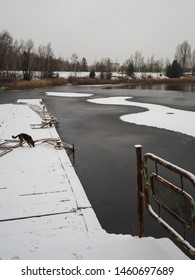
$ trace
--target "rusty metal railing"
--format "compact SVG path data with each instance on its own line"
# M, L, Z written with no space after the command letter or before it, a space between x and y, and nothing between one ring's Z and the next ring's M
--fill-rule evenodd
M195 202L193 197L185 190L184 179L189 183L191 187L195 190L195 176L191 173L151 153L147 153L142 157L142 145L135 145L137 160L137 191L138 203L139 237L144 236L144 224L143 205L145 204L147 210L152 217L184 248L192 255L195 255L195 249L186 239L186 231L195 230ZM184 226L184 235L182 236L162 218L160 211L162 208ZM180 182L179 186L168 181L159 174L159 166L163 167L163 169L168 170L180 177ZM154 163L154 171L150 175L149 172L148 163L149 161ZM156 203L158 207L158 213L153 209L151 201Z

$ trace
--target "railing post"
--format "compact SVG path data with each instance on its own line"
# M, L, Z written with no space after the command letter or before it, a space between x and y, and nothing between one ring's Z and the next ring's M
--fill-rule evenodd
M144 221L143 204L143 187L142 170L142 146L140 145L135 145L136 152L137 168L137 190L138 208L138 227L139 231L138 234L140 238L143 237L144 233Z

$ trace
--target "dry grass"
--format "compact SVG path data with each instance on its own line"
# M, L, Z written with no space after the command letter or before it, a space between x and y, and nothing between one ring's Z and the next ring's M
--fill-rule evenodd
M78 85L87 85L104 84L118 84L122 81L116 80L111 80L95 78L78 77L71 76L68 78L68 82L71 84Z
M67 84L67 80L63 78L56 78L52 79L44 79L36 80L26 81L22 80L18 81L15 81L9 84L9 89L14 90L20 90L31 89L45 87L56 86L65 85Z
M184 77L180 78L165 78L167 79L154 78L136 79L128 80L127 83L130 84L181 84L188 83L195 84L195 77Z
M123 83L132 84L160 84L164 83L168 84L175 83L195 83L195 77L187 77L166 79L156 78L135 79L129 79L131 80L120 78L122 79L110 80L95 78L85 78L70 76L68 79L68 83L76 85L85 85L104 84L119 84Z

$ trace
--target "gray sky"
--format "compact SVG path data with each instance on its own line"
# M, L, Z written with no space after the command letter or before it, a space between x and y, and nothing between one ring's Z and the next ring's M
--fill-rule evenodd
M80 59L84 56L90 65L96 60L108 57L114 62L122 63L137 51L141 51L145 59L154 55L156 59L165 58L169 58L172 62L177 45L187 40L194 51L195 47L195 37L194 33L195 21L194 10L195 12L195 0L54 0L0 0L0 32L7 30L14 39L32 39L36 48L40 45L46 45L50 42L56 57L61 56L65 59L71 57L73 53L77 53Z

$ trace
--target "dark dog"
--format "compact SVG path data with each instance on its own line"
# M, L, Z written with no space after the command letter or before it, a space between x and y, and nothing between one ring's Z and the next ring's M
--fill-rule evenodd
M19 134L16 136L13 135L12 138L17 139L15 138L19 138L19 145L22 146L23 141L26 141L31 148L32 146L35 147L34 141L33 140L31 136L27 134L23 133L22 133L20 134Z

